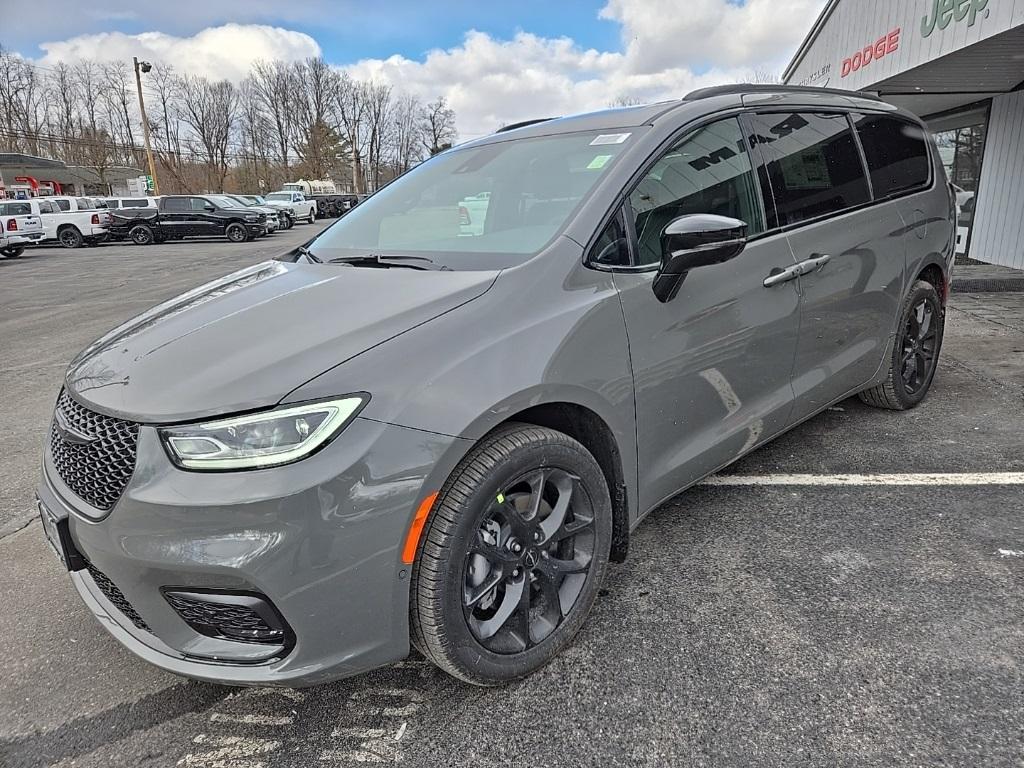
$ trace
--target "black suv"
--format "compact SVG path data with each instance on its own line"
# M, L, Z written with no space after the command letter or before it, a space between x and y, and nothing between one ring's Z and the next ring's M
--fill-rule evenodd
M173 195L160 198L157 208L127 209L112 211L111 236L115 239L129 239L136 244L142 245L193 236L223 236L234 242L243 242L266 233L266 214L242 206L236 201L224 195Z

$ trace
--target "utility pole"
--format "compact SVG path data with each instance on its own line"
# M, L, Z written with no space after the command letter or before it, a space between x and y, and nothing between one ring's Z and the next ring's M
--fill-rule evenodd
M153 191L156 196L160 195L159 185L152 151L151 147L149 126L144 103L140 71L148 73L152 69L152 65L147 61L140 62L137 57L133 57L133 63L138 93L139 104L143 126L145 147L147 155L150 174L153 181Z

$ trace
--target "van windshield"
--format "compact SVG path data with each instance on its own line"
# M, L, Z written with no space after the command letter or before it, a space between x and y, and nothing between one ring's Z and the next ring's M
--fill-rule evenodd
M312 243L308 249L322 260L370 254L421 254L452 269L492 269L513 265L541 251L564 227L566 221L627 145L630 134L585 132L507 141L447 151L425 162L362 202Z

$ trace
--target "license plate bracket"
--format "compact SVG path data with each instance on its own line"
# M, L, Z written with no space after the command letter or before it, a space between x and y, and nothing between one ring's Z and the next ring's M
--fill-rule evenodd
M75 547L70 534L69 520L67 516L60 517L54 513L41 501L37 500L37 505L40 515L44 535L58 558L67 570L72 571L80 570L85 567L84 559Z

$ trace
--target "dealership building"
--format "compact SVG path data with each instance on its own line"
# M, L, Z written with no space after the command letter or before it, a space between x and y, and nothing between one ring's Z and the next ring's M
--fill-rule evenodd
M829 0L783 75L787 84L869 91L924 118L934 134L950 180L956 185L959 208L957 245L958 257L1024 269L1024 0Z

